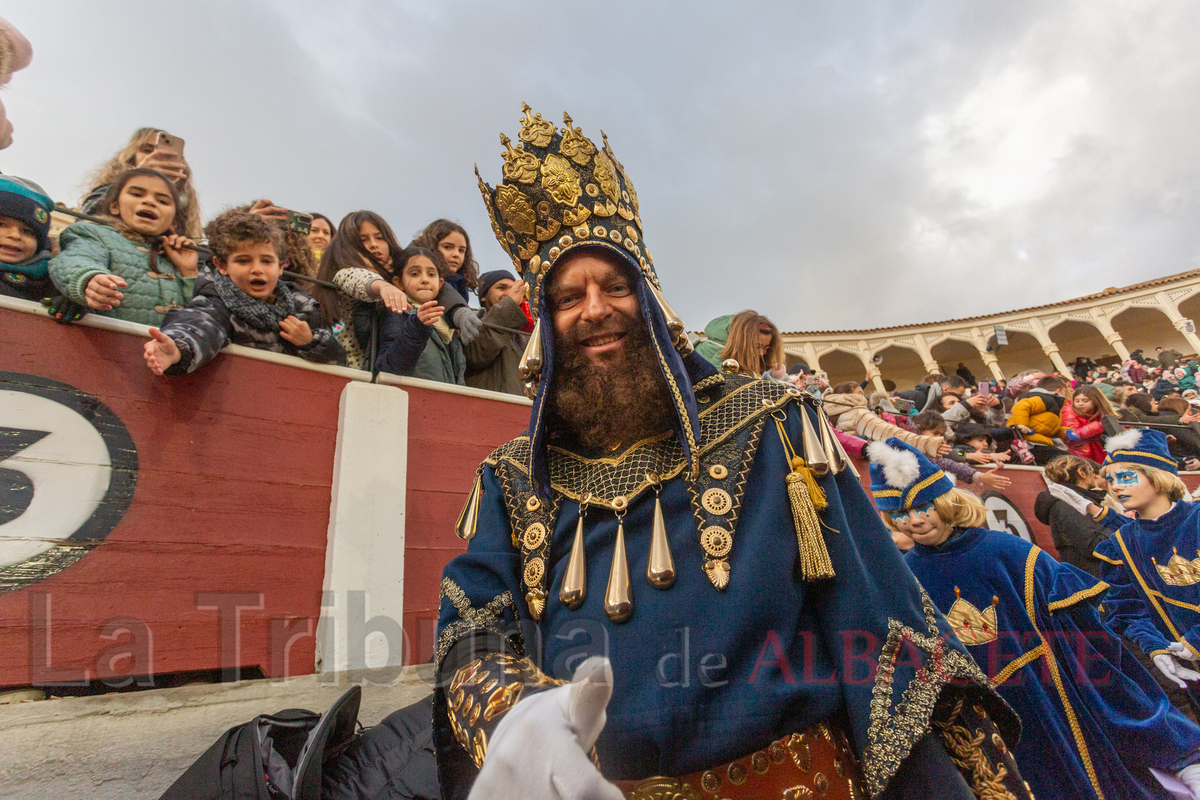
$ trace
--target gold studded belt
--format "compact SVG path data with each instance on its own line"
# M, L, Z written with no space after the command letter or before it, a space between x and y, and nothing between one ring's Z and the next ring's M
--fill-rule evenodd
M637 781L616 781L628 800L804 800L808 798L826 798L830 800L860 800L866 796L856 758L844 734L827 723L818 723L803 733L794 734L774 742L765 749L723 765L677 778L653 777Z

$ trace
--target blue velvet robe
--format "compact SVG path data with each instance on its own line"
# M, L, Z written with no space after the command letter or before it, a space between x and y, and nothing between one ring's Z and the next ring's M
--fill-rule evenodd
M1179 501L1169 512L1156 520L1133 520L1124 525L1109 539L1101 544L1093 554L1107 565L1103 577L1112 587L1105 601L1108 625L1116 632L1132 640L1149 656L1165 652L1170 642L1183 642L1200 654L1200 504ZM1172 559L1181 569L1172 570ZM1171 577L1165 577L1160 568L1167 570Z
M907 564L966 642L968 649L1021 718L1024 735L1013 753L1024 777L1039 800L1078 798L1170 798L1148 770L1151 766L1171 773L1193 762L1200 747L1200 729L1173 708L1158 684L1103 624L1095 607L1108 587L1081 570L1059 562L1019 537L981 528L968 528L937 548L916 544L906 556ZM971 614L965 603L971 604L981 615ZM981 620L992 630L981 631Z
M730 561L731 578L722 592L705 575L694 507L683 475L663 484L660 495L677 575L673 587L660 591L645 579L656 495L648 491L630 501L624 525L634 611L624 623L610 622L603 607L618 523L612 511L591 508L585 518L588 594L579 609L571 610L558 600L578 518L578 504L564 499L553 526L546 581L547 605L539 620L533 621L522 584L522 558L496 467L485 461L477 531L467 550L445 568L438 635L455 636L481 619L492 628L521 625L525 654L539 653L542 671L565 680L587 655L607 654L613 665L614 689L597 749L603 773L611 780L685 774L725 763L830 717L844 719L872 796L882 790L916 742L926 735L934 705L948 684L969 688L1010 737L1012 712L986 688L986 681L906 567L864 490L849 470L819 480L828 498L824 537L837 577L809 583L800 576L797 537L786 487L788 455L769 417L749 466ZM800 413L821 424L812 409L784 397L788 438L797 449L803 442ZM783 398L785 386L756 380L771 397ZM936 648L943 658L937 668L926 669Z

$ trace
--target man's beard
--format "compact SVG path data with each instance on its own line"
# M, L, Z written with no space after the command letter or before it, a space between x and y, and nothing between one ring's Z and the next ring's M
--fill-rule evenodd
M555 333L554 355L555 367L549 399L550 410L564 430L576 443L589 450L606 449L635 442L671 430L676 420L676 413L648 328L642 320L622 316L613 324L607 324L600 330L573 330L565 335ZM617 358L601 365L593 364L582 351L579 341L599 333L626 331L624 352Z

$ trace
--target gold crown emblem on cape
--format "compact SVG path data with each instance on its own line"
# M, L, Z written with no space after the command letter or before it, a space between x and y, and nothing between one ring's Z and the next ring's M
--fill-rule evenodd
M992 605L981 611L969 601L962 599L960 589L955 587L956 600L946 617L957 636L965 645L979 645L995 641L998 637L997 607L1000 599L994 595Z
M1175 586L1186 586L1200 583L1200 551L1197 551L1197 558L1189 561L1178 555L1177 550L1173 549L1174 553L1166 566L1159 565L1156 560L1152 559L1159 574L1167 584Z
M536 325L520 366L521 379L526 381L526 393L533 397L542 364L539 310L544 276L564 254L583 246L601 246L622 253L637 265L662 312L676 348L683 354L691 350L682 320L663 298L651 255L643 239L637 194L620 161L616 158L602 130L603 148L597 148L564 112L564 128L560 129L522 102L523 117L516 147L508 136L501 134L504 182L494 189L483 181L476 164L476 177L497 239L524 280Z

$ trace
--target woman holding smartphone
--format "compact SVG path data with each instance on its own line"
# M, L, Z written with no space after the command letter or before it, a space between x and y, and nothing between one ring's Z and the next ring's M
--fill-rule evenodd
M189 238L198 239L203 236L199 205L191 180L191 172L183 155L183 139L153 127L144 127L137 129L127 142L111 159L98 169L89 182L91 188L81 203L81 211L91 214L101 211L100 202L115 179L127 170L136 167L147 167L157 170L173 180L181 200L179 212L183 225L182 233Z

